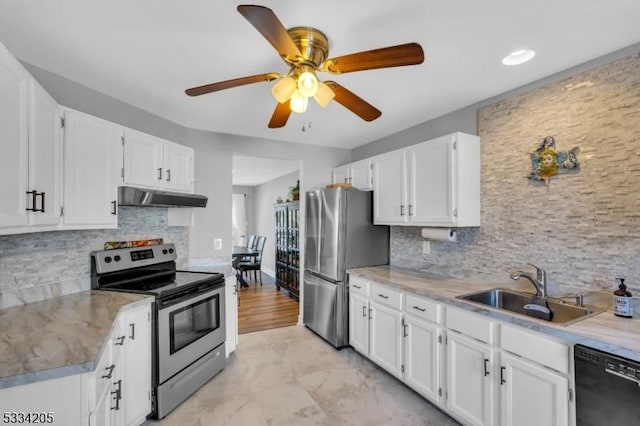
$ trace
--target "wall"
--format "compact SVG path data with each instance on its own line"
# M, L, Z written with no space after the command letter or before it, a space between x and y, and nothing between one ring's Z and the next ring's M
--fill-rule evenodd
M262 261L263 267L263 271L270 275L275 276L275 214L273 206L276 202L276 198L280 197L285 201L289 196L289 187L295 186L299 176L299 172L294 172L255 187L255 207L254 216L256 219L256 234L266 236L267 238Z
M615 277L627 277L632 293L640 291L640 111L640 52L635 54L486 106L479 110L478 123L481 140L481 160L482 224L480 228L460 229L458 244L434 243L431 255L421 255L420 228L392 228L392 264L460 277L504 281L512 271L526 267L528 261L548 270L552 294L587 289L612 291ZM581 171L552 177L549 185L529 181L526 177L531 167L528 154L548 135L555 137L557 150L580 146Z
M89 256L91 251L103 249L104 242L153 238L160 238L175 244L178 255L188 253L188 228L167 226L167 208L141 208L120 206L118 222L119 229L71 231L59 231L0 236L0 308L26 303L89 289L90 285L90 267Z

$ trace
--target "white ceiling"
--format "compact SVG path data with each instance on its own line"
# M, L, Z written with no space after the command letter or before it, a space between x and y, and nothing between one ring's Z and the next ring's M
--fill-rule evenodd
M295 160L265 158L241 156L234 155L232 169L233 173L232 184L243 186L256 186L293 172L299 170L299 162Z
M98 1L76 0L0 0L0 39L17 57L182 125L212 131L313 144L352 148L640 41L640 0L540 0L534 1L492 0L403 0L399 1L341 0L308 1L292 0L264 0L260 3L271 8L286 27L313 26L328 34L331 47L330 57L414 41L424 46L426 62L418 66L366 71L331 77L381 110L383 115L374 122L366 123L334 101L324 110L312 101L306 114L292 114L285 129L266 128L276 103L270 95L270 83L259 83L193 98L184 95L185 88L259 73L288 71L271 45L236 11L237 1L193 0L184 2L167 0L118 0ZM500 61L508 52L523 48L536 50L535 60L517 67L505 67ZM312 129L300 130L310 122Z

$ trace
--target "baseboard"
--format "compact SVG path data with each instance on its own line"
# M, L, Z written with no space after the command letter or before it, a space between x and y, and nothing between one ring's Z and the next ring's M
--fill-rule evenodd
M267 268L263 266L262 265L261 272L272 277L275 277L275 271Z

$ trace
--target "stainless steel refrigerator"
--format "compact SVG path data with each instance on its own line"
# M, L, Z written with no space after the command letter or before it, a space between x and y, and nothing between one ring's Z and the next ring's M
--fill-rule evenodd
M373 205L372 193L353 189L333 188L306 192L305 251L305 266L303 288L304 311L303 316L304 324L337 348L348 345L348 302L347 269L361 267L387 264L389 259L389 227L373 225Z

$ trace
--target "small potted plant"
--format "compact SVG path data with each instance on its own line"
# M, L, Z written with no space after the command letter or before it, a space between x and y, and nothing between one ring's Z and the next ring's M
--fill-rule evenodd
M293 201L299 200L299 180L298 180L295 186L293 186L289 187L289 193Z

